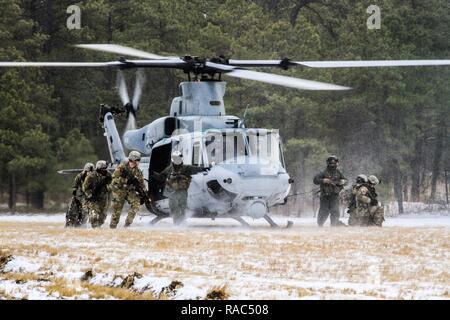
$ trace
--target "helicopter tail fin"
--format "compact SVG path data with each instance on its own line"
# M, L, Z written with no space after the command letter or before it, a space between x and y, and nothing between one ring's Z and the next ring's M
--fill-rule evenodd
M113 163L119 164L123 160L125 159L125 155L121 140L115 123L114 118L111 112L107 112L104 116L103 121L103 125L105 132L104 134L107 139L109 151L110 151L111 161Z

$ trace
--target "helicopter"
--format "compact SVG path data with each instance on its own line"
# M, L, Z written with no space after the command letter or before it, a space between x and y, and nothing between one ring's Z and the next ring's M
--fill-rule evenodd
M349 87L252 70L248 68L280 68L284 70L296 66L318 68L425 66L450 65L450 60L384 60L362 61L294 61L286 58L278 60L236 60L223 57L204 58L193 56L163 56L132 48L113 44L80 44L75 47L120 55L119 60L103 62L0 62L0 67L74 67L117 68L117 86L123 106L119 107L101 106L99 119L103 127L111 158L110 171L126 159L124 149L139 151L142 155L140 168L143 172L152 204L145 207L156 216L150 223L154 224L162 219L171 217L167 198L164 194L165 182L154 178L170 164L172 151L178 150L183 154L184 164L201 166L208 169L194 175L188 191L188 217L215 218L232 218L249 227L243 217L263 218L273 227L278 227L269 214L271 208L286 204L293 180L287 172L283 154L282 141L278 131L261 128L246 128L244 118L226 114L224 99L226 84L222 76L245 79L304 90L349 90ZM134 124L144 83L142 68L162 68L179 69L187 75L187 80L179 84L180 96L173 98L169 114L137 129ZM137 69L134 94L131 100L128 94L123 71L128 69ZM127 124L122 139L119 134L114 117L126 113ZM59 171L63 173L78 172L78 168ZM140 60L125 59L126 55ZM286 228L293 225L289 220Z

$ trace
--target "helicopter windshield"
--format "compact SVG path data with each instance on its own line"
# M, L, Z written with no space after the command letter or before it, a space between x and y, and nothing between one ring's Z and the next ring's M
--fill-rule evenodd
M207 130L205 137L205 141L206 155L209 163L222 164L256 164L261 166L280 167L284 167L282 157L280 150L280 140L278 130L256 129L242 129L238 130Z

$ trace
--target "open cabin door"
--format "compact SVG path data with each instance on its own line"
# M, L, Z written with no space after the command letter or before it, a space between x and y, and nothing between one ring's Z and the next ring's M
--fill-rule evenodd
M156 201L166 198L163 195L165 185L165 181L160 181L153 176L153 172L160 173L166 168L170 165L171 161L172 143L170 141L169 143L155 147L152 150L150 161L149 170L148 189L150 193Z

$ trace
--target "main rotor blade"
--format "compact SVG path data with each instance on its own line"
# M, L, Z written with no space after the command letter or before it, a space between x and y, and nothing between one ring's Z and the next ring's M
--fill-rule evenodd
M282 60L241 60L229 59L228 61L229 65L240 67L280 67L282 62Z
M227 62L232 66L241 67L286 67L299 65L316 68L333 68L356 67L388 67L411 66L429 66L450 65L450 60L446 59L428 60L371 60L337 61L301 61L279 60L237 60L231 59Z
M429 66L450 65L450 60L374 60L372 61L291 61L290 63L316 68L333 68L356 67L388 67L411 66Z
M124 64L116 60L111 62L0 62L0 67L111 67L120 66Z
M223 74L233 77L253 80L267 83L300 89L309 90L347 90L351 88L345 87L337 85L320 82L285 76L261 72L239 69L234 70Z
M75 46L77 47L87 49L100 51L105 52L113 53L126 56L130 56L149 59L166 59L169 57L165 57L140 50L132 48L119 45L111 44L80 44Z
M222 72L226 75L233 77L253 80L267 83L300 89L309 90L347 90L351 88L345 87L337 85L314 81L297 78L274 74L254 71L249 70L245 69L240 69L233 66L208 62L206 62L206 66L212 69Z
M179 58L169 58L171 59L153 60L125 60L124 64L126 67L147 68L174 68L183 69L186 67L187 63L183 60Z

